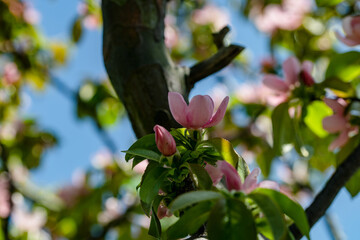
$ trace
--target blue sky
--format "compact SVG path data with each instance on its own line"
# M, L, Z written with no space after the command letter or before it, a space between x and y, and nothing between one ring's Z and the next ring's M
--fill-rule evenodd
M30 88L24 92L31 97L31 104L24 112L25 116L36 118L40 126L55 133L60 141L59 146L47 152L40 167L32 172L32 177L35 182L42 186L53 188L70 181L72 173L77 169L90 167L90 159L97 151L106 148L100 140L90 120L78 120L75 115L76 110L74 104L67 99L50 85L44 92L35 92ZM102 33L100 29L93 31L86 31L80 44L70 51L70 60L66 66L56 71L55 75L73 89L77 88L85 77L90 76L94 78L106 76L105 69L102 60ZM50 38L63 40L68 39L70 28L76 14L76 7L79 1L69 0L34 0L33 4L41 13L42 19L39 25L46 36ZM339 221L341 227L349 240L359 239L358 224L360 217L360 197L351 200L347 191L343 190L337 198L328 212L334 213ZM232 24L233 36L238 44L244 45L251 51L251 55L257 60L266 55L267 40L265 36L254 29L250 23L237 18L234 12L230 13L234 20ZM128 119L124 119L115 126L107 130L120 150L125 150L135 139ZM311 231L312 239L331 239L326 230L325 220L321 220ZM191 94L204 94L211 84L211 79L209 83L200 82ZM227 1L216 0L216 2L226 7L230 5Z

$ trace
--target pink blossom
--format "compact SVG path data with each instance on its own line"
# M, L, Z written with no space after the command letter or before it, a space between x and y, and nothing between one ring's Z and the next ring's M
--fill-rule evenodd
M98 17L93 14L91 14L87 15L83 20L83 23L85 27L86 28L90 30L94 30L95 29L99 26L100 22Z
M16 64L12 62L8 62L10 63L6 63L4 67L3 77L4 83L8 85L12 85L19 81L19 80L21 76L19 72Z
M9 184L9 180L7 176L3 174L1 174L0 177L0 218L5 218L9 216L10 212L10 199Z
M187 128L190 129L208 128L216 125L222 120L225 114L227 105L228 105L229 97L224 98L215 114L214 113L214 103L210 96L206 95L197 95L193 97L188 106L181 94L174 92L169 92L168 96L169 106L172 114L174 118L178 123Z
M41 18L41 16L39 12L31 6L27 6L29 7L26 7L23 13L23 17L26 22L33 25L39 23Z
M259 30L268 33L272 33L279 29L288 30L292 31L300 27L303 19L306 14L311 11L312 4L312 0L283 0L282 5L276 4L270 4L263 8L263 5L255 4L250 11L250 16L254 21Z
M301 64L295 57L290 57L284 61L282 65L284 74L284 80L274 74L265 74L263 80L263 84L267 87L272 90L277 97L284 101L286 101L290 95L293 88L295 88L301 80L306 86L312 86L314 83L311 73L313 65L310 61L305 61Z
M165 217L169 217L173 215L172 214L170 210L162 203L161 203L158 208L157 215L159 219L161 219Z
M163 127L159 125L155 125L154 129L155 135L155 139L157 147L161 153L165 156L170 156L176 153L176 143L172 135Z
M230 164L225 161L216 161L216 167L209 164L206 165L205 168L209 174L213 182L214 186L218 184L224 176L226 182L226 186L229 191L233 190L242 191L248 194L258 187L266 188L270 188L276 190L280 189L279 185L275 182L271 181L263 181L257 184L257 178L260 173L260 169L256 168L248 175L243 183L242 183L239 175L236 169Z
M336 100L327 98L324 98L324 102L333 110L334 114L330 116L326 117L322 120L323 128L330 133L335 133L340 132L339 136L330 144L329 149L331 151L335 150L336 148L344 146L348 142L349 138L349 134L358 132L358 127L351 125L349 121L351 119L349 114L345 115L345 109L347 105L346 101L340 98Z
M347 16L342 20L342 24L344 32L345 32L345 36L343 36L338 32L335 33L338 39L348 46L354 46L360 44L360 16Z
M174 16L170 15L167 15L165 18L165 28L164 32L165 40L165 45L169 48L171 49L175 47L179 42L179 35L177 29L175 25L175 20Z
M17 229L18 229L23 232L37 232L43 227L47 220L47 215L45 210L41 208L36 208L31 212L27 211L26 208L23 196L18 193L13 194L14 210L12 216L12 220Z
M211 5L207 5L201 9L195 10L192 16L192 18L193 22L199 25L203 25L210 24L213 26L215 31L218 31L230 23L229 15L225 11L218 7Z

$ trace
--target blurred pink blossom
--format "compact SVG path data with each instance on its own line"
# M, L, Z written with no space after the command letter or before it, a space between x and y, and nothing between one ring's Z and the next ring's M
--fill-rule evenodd
M205 25L209 24L213 26L214 27L214 31L218 31L230 23L229 14L224 10L220 8L213 5L207 5L201 9L195 10L192 16L192 21L197 24L201 25Z
M60 189L59 190L57 194L67 207L71 208L72 207L76 204L81 197L86 196L89 192L89 191L86 185L86 177L84 173L82 171L78 170L79 171L75 171L72 177L72 184L70 185L65 186Z
M170 15L166 15L165 20L165 28L164 32L165 40L165 45L170 49L174 48L179 42L179 36L178 31L175 24L175 20L174 16Z
M342 36L339 32L335 32L337 38L345 44L349 46L354 46L360 44L360 16L347 16L342 20L342 24L344 32L345 32L345 36Z
M16 64L12 62L10 62L5 64L3 72L3 79L5 84L8 85L12 85L19 81L21 76L21 75L18 69Z
M225 161L220 160L216 162L216 167L209 164L206 165L205 169L209 174L213 182L213 185L217 185L221 180L225 176L226 186L229 191L233 190L242 191L248 194L258 187L265 188L269 188L280 191L279 185L275 182L266 180L259 183L257 183L257 178L260 173L260 169L256 168L248 175L243 183L242 183L239 175L236 169L230 164Z
M41 16L39 12L34 8L31 5L27 4L26 3L26 7L23 13L23 17L26 22L33 25L39 23L41 18Z
M113 163L113 157L110 151L106 149L105 150L101 150L96 153L92 158L91 162L93 166L97 169L104 169L109 166Z
M5 218L9 216L10 212L10 203L9 180L7 176L3 174L0 174L0 218Z
M294 57L290 57L283 62L282 66L284 74L284 80L274 74L268 74L264 75L263 79L263 83L265 86L273 91L274 95L278 97L279 102L283 102L287 100L290 95L292 90L298 85L302 82L308 86L312 86L314 83L311 73L313 65L310 61L304 61L301 65L299 60Z
M23 232L35 232L41 230L41 229L45 224L47 220L46 212L44 209L40 208L36 208L31 212L27 211L23 197L21 194L14 194L13 197L14 209L12 215L12 220L17 229L18 229Z
M281 5L277 4L270 4L263 8L263 6L258 4L254 5L250 11L250 16L254 21L259 30L268 33L274 33L277 29L290 30L294 30L300 27L303 19L305 15L311 11L312 5L312 0L283 0Z
M93 30L98 28L100 24L100 20L99 19L96 15L92 14L87 15L83 20L83 23L85 27L86 28L90 30Z
M326 117L322 120L323 128L330 133L335 133L340 132L339 136L330 144L329 149L331 151L335 150L336 148L341 147L345 145L349 139L349 134L355 134L359 131L357 126L352 126L349 121L351 116L348 114L345 115L345 110L347 103L345 100L340 98L336 100L327 98L324 98L324 102L333 110L334 114L330 116Z

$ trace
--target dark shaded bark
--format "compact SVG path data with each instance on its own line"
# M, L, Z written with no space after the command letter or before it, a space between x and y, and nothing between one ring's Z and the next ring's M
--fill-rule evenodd
M127 109L132 125L137 137L140 137L151 132L155 124L159 124L167 128L179 126L172 118L168 107L167 94L170 91L175 91L180 93L187 99L188 93L185 82L185 68L175 66L170 58L164 43L164 21L166 5L166 0L103 0L102 5L104 24L103 47L103 52L104 60L107 71L115 90Z

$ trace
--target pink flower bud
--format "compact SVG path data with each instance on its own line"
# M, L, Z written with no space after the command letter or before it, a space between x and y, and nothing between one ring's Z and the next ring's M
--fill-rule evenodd
M154 129L155 133L155 138L156 144L160 152L165 156L170 156L176 153L176 144L174 139L170 133L163 127L159 125L155 125Z

